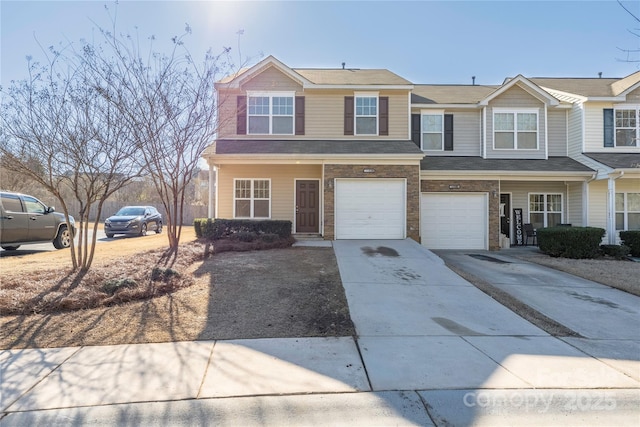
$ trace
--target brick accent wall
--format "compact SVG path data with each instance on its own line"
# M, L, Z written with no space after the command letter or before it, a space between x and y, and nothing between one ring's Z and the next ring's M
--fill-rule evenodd
M488 199L489 241L489 250L499 250L500 220L499 214L500 200L499 196L500 190L498 180L488 180L484 181L476 180L421 180L421 192L474 193L472 192L488 193Z
M324 238L330 240L335 239L335 206L334 187L336 178L365 178L369 179L384 178L406 178L406 199L407 203L406 236L419 242L419 201L420 195L419 184L419 165L355 165L325 164L324 169ZM374 169L376 173L365 173L364 169Z

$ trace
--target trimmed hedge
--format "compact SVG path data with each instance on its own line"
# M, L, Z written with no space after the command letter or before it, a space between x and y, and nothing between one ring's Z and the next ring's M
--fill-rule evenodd
M640 230L632 230L630 231L620 231L620 238L623 244L629 247L631 255L635 257L640 257Z
M603 228L587 227L552 227L537 229L537 238L540 250L544 253L553 257L559 257L579 259L590 258L594 258L600 254L600 245L605 232Z
M205 238L209 240L218 240L226 238L234 238L239 240L252 241L248 237L256 237L264 235L276 235L281 238L290 238L292 225L291 221L285 220L256 220L222 219L199 218L194 220L194 226L197 238Z
M612 245L606 244L608 245L600 245L601 249L604 255L610 256L620 260L626 259L628 254L630 253L630 248L625 245Z

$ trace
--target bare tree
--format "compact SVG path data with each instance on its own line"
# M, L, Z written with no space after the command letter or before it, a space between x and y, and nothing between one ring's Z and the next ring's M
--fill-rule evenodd
M636 59L640 53L640 49L629 49L617 48L626 54L626 59L621 59L621 61L628 62L640 62L640 59ZM640 18L635 14L626 6L625 6L621 0L617 0L617 2L633 19L636 23L640 23ZM640 29L636 29L628 31L636 37L640 37Z
M47 66L29 63L28 78L19 82L13 82L7 90L3 90L3 100L1 110L2 137L0 147L5 169L18 176L29 177L53 194L59 201L69 222L69 209L65 195L71 193L80 205L77 225L78 243L71 242L71 254L73 270L87 271L93 260L99 218L103 203L111 194L124 186L134 177L139 176L142 167L134 160L135 146L132 140L128 122L122 119L117 109L87 84L85 69L82 63L70 64L60 52L52 51L53 57ZM89 238L89 213L92 206L96 206L98 214L93 223L93 232Z
M229 57L230 48L224 48L221 53L215 55L208 51L201 62L196 62L185 46L184 39L192 33L188 24L183 35L174 37L171 51L165 54L156 51L152 42L145 51L136 35L118 34L113 20L113 29L109 31L101 28L102 39L100 44L85 44L81 60L88 64L93 73L92 87L117 109L128 122L137 148L136 157L143 161L164 206L167 218L167 231L170 249L177 253L182 228L183 208L191 182L197 174L199 161L204 151L215 139L217 128L217 113L222 100L218 100L213 86L219 75L228 73L233 67Z

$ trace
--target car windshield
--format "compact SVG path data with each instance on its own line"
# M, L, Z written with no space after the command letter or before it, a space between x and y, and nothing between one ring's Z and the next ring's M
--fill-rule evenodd
M142 208L130 207L126 207L119 210L116 215L119 216L139 216L144 215L145 210Z

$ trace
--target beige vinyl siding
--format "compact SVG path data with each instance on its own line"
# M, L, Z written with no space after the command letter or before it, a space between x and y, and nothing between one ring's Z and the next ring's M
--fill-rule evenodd
M545 137L546 122L545 105L526 91L517 86L515 86L497 97L489 103L487 110L486 121L486 158L534 159L542 159L546 158L545 147L546 142ZM537 109L538 113L538 150L493 150L493 143L494 139L493 132L493 108L518 109L524 108L529 109Z
M301 92L303 89L300 83L299 83L277 69L273 67L269 67L262 72L256 75L246 82L241 85L243 91L290 91Z
M583 182L572 182L567 185L567 200L566 204L568 208L568 212L565 213L565 222L573 225L574 226L583 226L582 220L583 218Z
M241 91L224 90L226 91L218 91L218 138L230 138L236 136L237 126L236 128L237 118L236 114L237 108L237 96L242 95Z
M606 108L613 108L612 103L586 103L584 112L585 126L585 142L584 144L585 148L584 152L611 152L616 149L610 147L605 149L604 144L603 111Z
M571 111L568 111L568 155L573 156L582 153L583 131L583 123L584 107L582 103L577 103L572 106Z
M626 95L626 102L636 104L640 103L640 88L633 91Z
M567 156L567 110L557 110L551 109L547 111L548 132L547 130L548 140L548 156Z
M218 194L218 218L233 218L234 190L234 178L241 179L262 178L271 180L271 219L286 220L294 221L295 209L294 203L295 195L295 184L294 179L320 179L322 175L322 165L222 165L218 172L217 190Z
M482 114L480 110L467 111L461 110L445 110L445 114L453 114L454 132L454 151L429 151L425 152L426 156L481 156L481 151L480 130ZM415 111L414 114L419 114L421 111Z
M602 228L606 230L607 226L607 190L608 192L607 183L607 179L590 182L588 190L589 191L588 208L588 226Z
M511 202L511 208L521 208L523 211L523 223L530 223L529 214L529 193L547 193L562 194L563 201L563 222L567 222L567 196L566 187L563 182L541 182L537 181L533 182L501 181L500 188L500 193L512 193Z
M305 94L305 125L306 131L305 138L316 139L320 138L337 139L366 139L373 137L364 135L344 136L344 96L354 96L354 91L308 90ZM373 136L374 138L387 139L410 139L408 107L409 91L386 91L378 91L378 97L389 97L389 136Z

